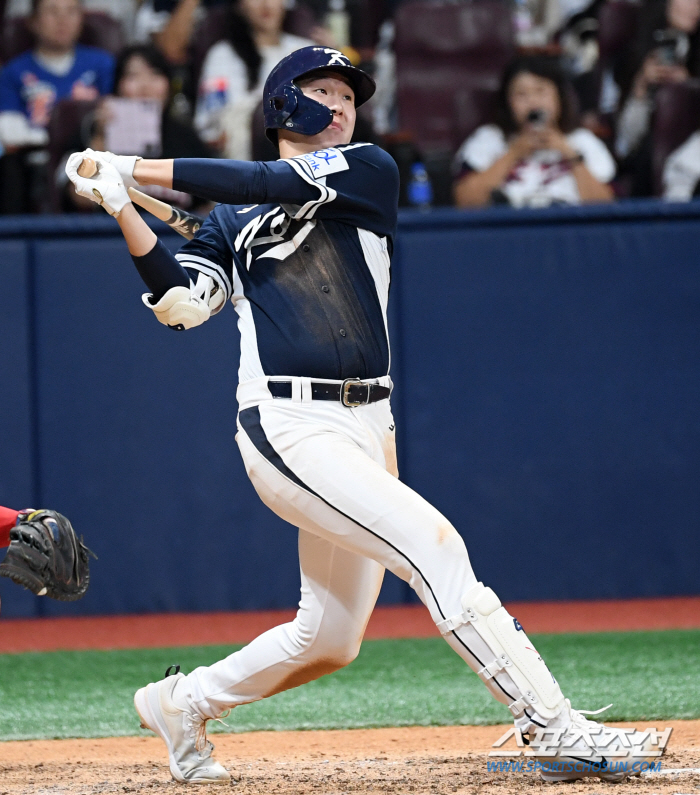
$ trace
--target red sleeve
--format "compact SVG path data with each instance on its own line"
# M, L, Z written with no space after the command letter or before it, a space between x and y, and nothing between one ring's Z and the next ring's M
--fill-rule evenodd
M11 541L9 537L11 528L15 526L19 512L15 510L0 506L0 548L7 547Z

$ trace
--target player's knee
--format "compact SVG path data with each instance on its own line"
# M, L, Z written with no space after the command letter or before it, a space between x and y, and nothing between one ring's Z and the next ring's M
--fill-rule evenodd
M352 662L359 655L360 643L354 638L328 638L318 637L312 645L310 651L314 659L325 661L329 668L337 670L346 666Z

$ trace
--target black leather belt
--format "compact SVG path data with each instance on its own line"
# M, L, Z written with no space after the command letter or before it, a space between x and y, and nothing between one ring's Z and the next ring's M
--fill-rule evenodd
M312 400L327 400L340 402L347 407L354 407L376 402L388 398L391 392L390 388L376 384L371 384L352 379L347 379L340 384L334 383L311 382ZM292 399L292 381L268 381L268 388L273 398L279 398Z

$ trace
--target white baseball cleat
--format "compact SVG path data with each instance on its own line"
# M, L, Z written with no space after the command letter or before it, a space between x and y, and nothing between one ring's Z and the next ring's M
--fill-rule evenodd
M573 781L591 777L598 777L606 781L619 782L630 776L636 776L659 762L669 735L652 729L644 732L631 729L609 727L587 719L581 712L571 708L570 701L566 698L564 711L545 728L530 736L530 753L538 763L540 777L545 781Z
M174 687L185 674L179 673L139 689L134 696L134 703L143 728L147 728L159 735L165 743L168 751L170 769L173 779L179 782L198 784L227 783L231 780L228 771L210 755L214 747L206 738L206 721L199 716L181 709L174 704L172 694Z

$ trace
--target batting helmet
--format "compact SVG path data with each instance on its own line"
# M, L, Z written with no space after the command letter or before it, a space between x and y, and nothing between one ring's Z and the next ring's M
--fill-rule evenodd
M276 130L283 129L309 136L318 134L332 122L333 114L328 107L304 95L296 83L299 79L312 77L315 72L334 72L346 76L355 92L355 107L359 107L373 95L376 89L375 82L368 74L353 66L347 57L337 50L320 46L308 46L295 51L280 61L267 78L263 92L263 105L266 135L274 143L278 142Z

